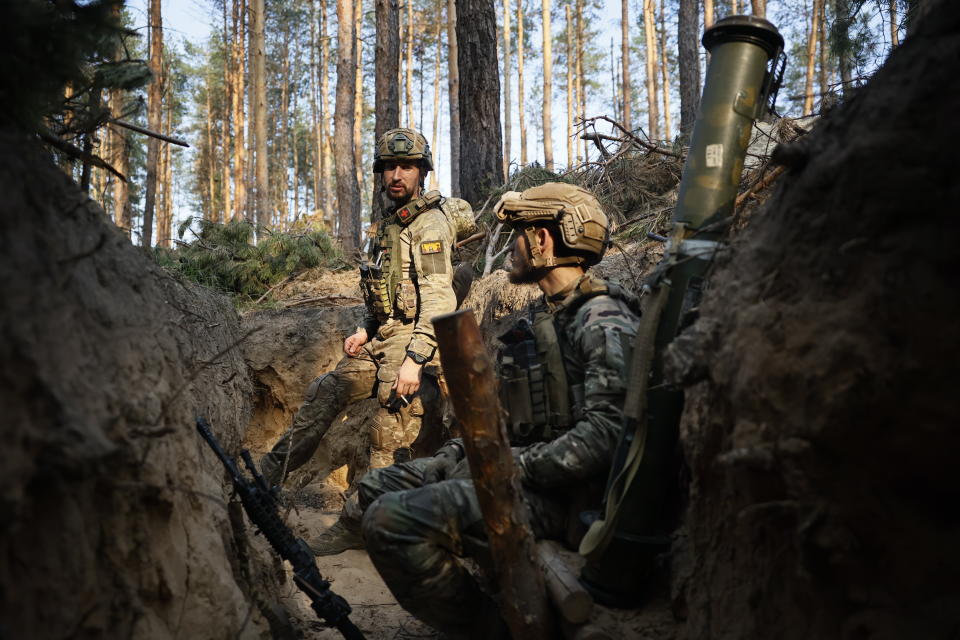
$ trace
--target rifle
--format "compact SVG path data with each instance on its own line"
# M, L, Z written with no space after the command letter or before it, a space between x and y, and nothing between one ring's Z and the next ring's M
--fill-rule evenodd
M336 627L346 640L365 640L364 636L348 617L352 609L345 599L331 591L329 582L323 579L316 565L313 553L302 538L296 538L280 517L275 492L269 488L252 461L248 450L241 451L241 456L254 481L249 481L240 470L233 458L227 455L213 433L205 418L198 416L196 420L197 430L220 460L229 474L234 488L250 520L266 538L275 551L292 565L294 572L294 583L311 599L311 605L316 614L331 626Z

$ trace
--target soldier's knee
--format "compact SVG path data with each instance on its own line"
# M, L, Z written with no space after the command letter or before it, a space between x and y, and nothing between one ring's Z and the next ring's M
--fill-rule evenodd
M359 480L357 493L360 506L364 510L372 504L383 492L382 488L383 484L381 476L384 470L381 468L372 468Z
M313 380L308 386L304 395L304 403L313 403L319 400L323 402L337 401L341 386L339 378L336 372L328 372Z
M397 531L400 527L397 515L404 510L396 493L387 493L374 500L365 511L362 520L362 533L368 552L373 556L390 547L392 541L396 539Z

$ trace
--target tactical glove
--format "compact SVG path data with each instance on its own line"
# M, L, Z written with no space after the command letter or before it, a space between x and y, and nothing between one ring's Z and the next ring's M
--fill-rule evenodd
M423 468L423 481L424 485L438 482L447 479L457 465L457 461L453 458L442 451L428 460Z

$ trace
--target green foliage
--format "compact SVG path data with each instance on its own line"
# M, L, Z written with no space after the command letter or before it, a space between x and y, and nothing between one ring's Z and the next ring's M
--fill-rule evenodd
M320 231L309 231L302 233L284 233L261 230L259 243L253 244L255 228L250 222L238 221L221 224L199 220L200 233L193 242L180 244L177 249L155 249L155 257L161 266L190 280L234 296L239 304L256 300L273 286L286 278L306 269L323 266L334 269L344 267L340 253L327 233ZM181 237L193 221L189 219L179 226Z

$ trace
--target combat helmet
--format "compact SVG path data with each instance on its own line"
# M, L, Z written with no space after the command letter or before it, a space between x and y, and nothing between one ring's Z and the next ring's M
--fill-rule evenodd
M597 200L589 191L571 184L552 182L518 192L511 191L504 193L494 210L497 220L526 233L531 254L531 264L535 267L569 264L582 264L589 266L598 262L606 250L609 234L608 219ZM545 258L541 255L532 225L545 224L555 225L564 246L582 255Z
M373 170L376 174L382 172L384 163L388 161L415 160L420 162L426 173L433 170L431 150L425 137L414 129L408 128L395 128L384 133L377 142L374 154Z

